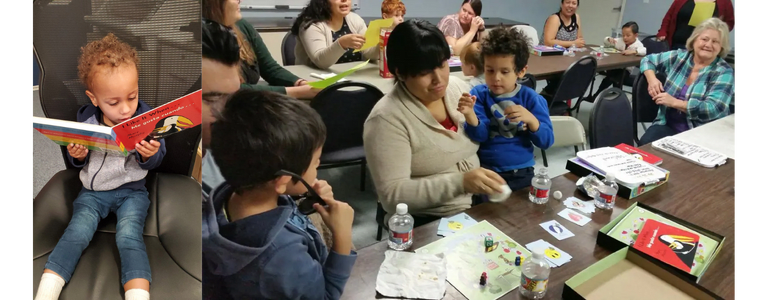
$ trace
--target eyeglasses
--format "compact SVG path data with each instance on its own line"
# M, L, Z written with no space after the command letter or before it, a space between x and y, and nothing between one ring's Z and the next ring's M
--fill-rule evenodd
M326 203L312 187L309 183L308 183L300 176L294 173L285 170L281 170L277 172L276 171L275 176L288 176L292 177L292 179L300 181L307 189L307 193L301 195L297 198L293 199L298 202L298 209L302 214L307 215L314 213L316 211L313 205L317 203L325 207L327 207Z

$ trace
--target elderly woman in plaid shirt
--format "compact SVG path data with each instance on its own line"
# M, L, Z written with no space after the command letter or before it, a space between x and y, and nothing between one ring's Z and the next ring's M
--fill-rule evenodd
M643 145L665 137L670 136L727 116L734 92L734 71L724 59L729 51L729 26L718 18L712 18L703 22L695 28L684 49L649 55L641 61L641 70L648 81L648 90L656 104L660 106L658 114L652 126L649 127L641 139L639 144ZM656 72L663 72L667 74L666 82L662 83L656 77Z

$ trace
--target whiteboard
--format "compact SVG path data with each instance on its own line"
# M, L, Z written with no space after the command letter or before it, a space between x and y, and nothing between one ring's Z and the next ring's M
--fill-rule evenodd
M242 0L240 4L240 9L302 9L308 4L309 0ZM352 11L360 9L359 0L352 0Z

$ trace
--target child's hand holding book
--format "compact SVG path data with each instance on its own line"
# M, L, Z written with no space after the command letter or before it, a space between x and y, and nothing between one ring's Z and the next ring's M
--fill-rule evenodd
M143 140L136 144L135 148L142 158L142 162L146 162L150 157L157 153L161 145L158 141L154 140L148 141Z
M88 153L88 149L84 146L71 143L67 146L67 149L70 155L71 156L81 162L85 159Z

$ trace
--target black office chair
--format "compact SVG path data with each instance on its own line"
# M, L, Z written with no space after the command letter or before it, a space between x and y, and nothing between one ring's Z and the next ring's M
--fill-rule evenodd
M289 31L285 35L282 41L281 47L282 61L284 66L295 65L295 54L296 36Z
M670 50L667 41L661 41L657 40L657 36L655 35L645 37L641 42L646 49L646 55L654 54L659 53L665 52Z
M39 91L45 117L75 121L78 108L89 103L77 75L77 62L81 47L90 41L101 38L110 32L137 49L140 59L139 73L140 99L153 108L201 88L200 63L200 1L157 1L147 2L94 0L90 1L73 1L53 6L49 1L34 1L34 50L39 60L41 71ZM162 164L146 176L146 186L149 193L150 205L144 228L144 240L152 272L151 294L153 299L200 299L202 295L201 234L200 186L191 176L197 150L201 137L200 126L176 134L165 139L167 152ZM66 158L66 148L61 147L66 169L54 175L33 200L33 294L36 292L46 261L71 219L74 201L82 187L78 169L69 164ZM84 251L71 280L64 288L59 299L123 299L123 289L120 283L120 260L115 241L116 217L112 214L101 221L89 245Z
M529 73L528 73L523 76L523 77L518 79L517 83L522 84L520 85L526 86L536 91L536 87L537 83L534 75Z
M589 128L590 132L589 137L590 146L592 149L604 147L612 147L622 143L631 145L633 141L633 132L632 109L631 104L625 93L621 89L612 87L605 90L599 94L595 103L589 119Z
M635 80L632 91L632 104L633 136L635 143L639 146L639 131L637 126L639 122L644 129L647 129L645 123L653 122L657 116L659 111L659 105L657 105L648 92L648 83L646 77L643 75L639 75ZM661 73L657 73L656 76L662 83L666 81L665 75Z
M550 116L561 115L571 115L571 112L575 110L578 112L579 107L584 98L584 95L589 87L591 95L591 83L596 73L597 65L597 61L594 56L588 55L581 58L569 66L563 74L560 84L552 98L548 99L549 103ZM579 98L573 108L568 106L567 101L575 98Z
M327 136L323 147L323 151L318 169L325 169L360 164L360 188L363 192L365 188L366 162L363 141L363 130L365 121L376 103L383 97L383 93L373 85L364 82L348 81L334 84L324 89L316 95L310 104L320 115L327 128Z

